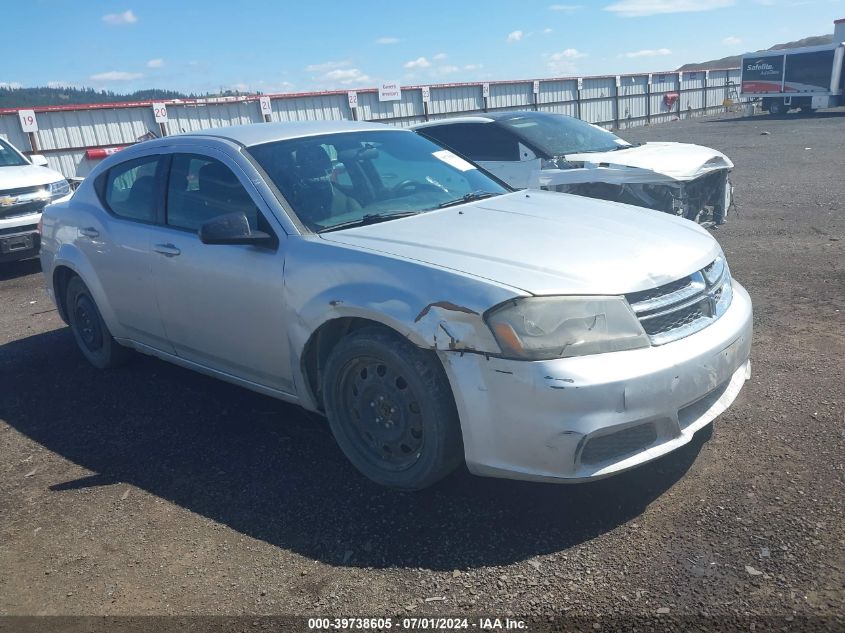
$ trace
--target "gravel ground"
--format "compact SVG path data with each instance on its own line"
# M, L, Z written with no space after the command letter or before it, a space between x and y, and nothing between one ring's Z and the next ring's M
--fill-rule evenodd
M283 403L142 356L120 370L101 373L86 365L43 290L37 261L1 267L0 280L0 615L296 614L321 615L478 614L505 617L583 616L587 620L652 616L775 617L779 627L820 615L830 627L842 626L845 609L845 371L845 180L842 176L845 110L811 116L696 119L625 132L627 139L693 142L718 148L733 158L738 213L716 231L735 274L755 301L754 375L732 408L683 449L646 467L600 482L574 486L539 485L477 478L461 471L429 491L404 495L379 488L358 476L341 455L324 424Z

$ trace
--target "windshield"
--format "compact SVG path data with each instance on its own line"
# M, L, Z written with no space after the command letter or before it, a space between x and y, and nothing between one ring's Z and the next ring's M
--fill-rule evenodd
M485 195L506 193L507 189L480 171L472 164L426 139L412 132L384 130L341 133L286 140L251 147L247 150L261 166L291 206L301 222L315 232L378 221L436 209L449 204L474 200Z
M20 166L29 164L25 159L0 138L0 167L9 166Z
M532 113L499 119L499 123L512 131L532 146L551 157L562 156L573 153L607 151L630 147L630 144L608 131L573 117L543 113Z

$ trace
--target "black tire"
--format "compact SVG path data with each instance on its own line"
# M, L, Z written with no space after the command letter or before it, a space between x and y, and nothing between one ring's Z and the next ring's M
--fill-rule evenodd
M779 99L773 99L769 105L769 111L770 115L777 116L783 115L787 113L787 108L783 100Z
M428 487L452 472L464 460L458 414L446 375L436 356L419 348L386 328L368 327L356 331L341 340L331 352L326 366L323 391L329 424L339 446L351 463L363 474L376 483L399 490L418 490Z
M131 351L117 343L111 335L88 288L78 276L74 276L68 282L66 292L66 300L65 307L70 327L79 348L85 358L95 367L99 369L105 369L119 365L126 361Z

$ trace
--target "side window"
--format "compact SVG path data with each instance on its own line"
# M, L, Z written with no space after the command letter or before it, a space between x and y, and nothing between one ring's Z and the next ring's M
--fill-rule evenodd
M128 161L111 168L108 172L105 180L104 195L106 206L116 215L123 218L148 222L154 222L156 218L156 206L158 188L156 177L160 156L151 156Z
M421 131L424 135L473 161L515 161L519 160L518 140L508 132L493 123L462 123L444 125L440 127L426 128Z
M231 213L244 213L252 229L258 228L259 212L255 204L232 170L217 160L204 156L188 154L175 154L172 160L168 184L166 210L166 222L169 226L196 231L207 221L219 216Z

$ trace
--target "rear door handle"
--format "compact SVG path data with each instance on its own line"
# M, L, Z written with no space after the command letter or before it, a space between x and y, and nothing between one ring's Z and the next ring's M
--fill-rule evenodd
M91 238L95 238L99 236L99 231L92 227L88 227L79 229L79 233L84 236Z
M180 255L181 250L172 244L168 243L166 244L158 244L154 245L153 250L167 257L174 257Z

